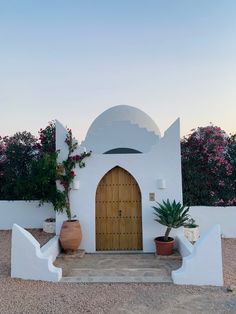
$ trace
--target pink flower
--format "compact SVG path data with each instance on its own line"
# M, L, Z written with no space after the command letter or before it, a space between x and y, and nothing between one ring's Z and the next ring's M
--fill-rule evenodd
M219 205L223 205L224 204L224 200L222 199L219 200L214 204Z
M225 186L225 182L222 180L219 181L219 186L224 187Z
M72 171L68 174L72 177L75 177L75 173L76 172Z

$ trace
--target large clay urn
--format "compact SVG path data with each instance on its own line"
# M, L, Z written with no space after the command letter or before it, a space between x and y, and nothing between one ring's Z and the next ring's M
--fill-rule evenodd
M67 253L75 253L78 249L82 239L82 235L81 228L79 220L68 220L70 221L65 221L63 222L60 234L60 242L63 250Z

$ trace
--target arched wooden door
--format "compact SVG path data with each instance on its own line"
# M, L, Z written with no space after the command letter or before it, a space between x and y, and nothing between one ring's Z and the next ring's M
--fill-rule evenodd
M142 250L142 222L141 199L141 193L138 184L131 174L130 174L124 169L117 166L108 172L101 180L97 188L96 195L96 251L115 250Z

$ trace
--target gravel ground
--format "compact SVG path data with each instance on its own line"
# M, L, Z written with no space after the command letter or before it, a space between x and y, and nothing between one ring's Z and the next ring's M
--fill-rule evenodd
M139 314L150 314L154 313L167 314L195 314L236 313L236 295L223 289L212 287L206 287L178 286L171 284L74 284L52 283L6 279L0 280L0 313L3 314L27 313L31 314L38 313L73 314L71 313L90 313Z
M10 270L10 231L0 231L0 251L2 255L0 257L0 314L16 314L53 313L58 314L69 313L89 313L140 314L145 313L150 314L154 313L173 314L195 314L236 313L236 290L229 292L226 288L208 287L178 286L171 284L94 284L52 283L37 281L27 281L9 278ZM224 276L226 285L235 285L236 281L236 239L223 239L223 246ZM38 230L33 230L32 232L42 244L48 241L51 236L45 234Z
M227 286L231 285L236 286L236 239L224 239L222 240L223 258L224 282L225 286Z

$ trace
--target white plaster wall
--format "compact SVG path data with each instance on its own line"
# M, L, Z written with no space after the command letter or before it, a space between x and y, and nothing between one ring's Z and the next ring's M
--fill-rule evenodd
M156 236L164 234L165 227L155 222L153 218L153 211L152 207L156 202L149 202L149 192L155 192L156 196L156 200L160 202L164 199L174 199L182 202L181 166L180 153L179 128L179 119L165 132L164 137L155 145L149 153L141 154L116 154L112 155L94 154L90 157L86 159L86 167L81 169L77 168L77 178L80 182L80 189L71 191L71 206L73 211L77 216L81 223L83 236L81 247L88 252L96 252L95 243L96 236L95 229L95 197L97 187L102 177L111 169L117 165L124 168L132 174L140 186L142 197L142 213L143 235L143 252L153 252L155 249L153 240ZM166 189L157 189L157 178L161 178L166 180ZM176 234L174 229L172 235Z
M194 207L190 207L190 214L196 221L198 225L199 223L200 229L200 235L208 231L213 225L218 224L219 224L221 228L222 236L228 238L236 238L236 206L230 207L219 207L199 206L192 206Z
M56 150L58 151L58 155L57 162L60 163L67 159L68 155L68 147L65 141L67 134L68 133L66 127L64 127L57 119L56 122ZM56 234L59 235L63 221L67 220L67 217L65 213L56 213ZM57 188L62 191L63 191L64 188L63 187L60 183L61 182L57 181Z
M24 201L0 201L0 230L7 230L12 229L13 224L15 223L20 225L24 228L43 228L43 222L46 218L55 217L55 213L51 204L47 203L39 207L39 201L32 201L28 202Z
M68 133L66 127L64 127L57 119L56 121L56 150L60 150L59 151L57 160L59 164L60 163L65 160L67 159L68 153L68 147L65 141L67 134Z

